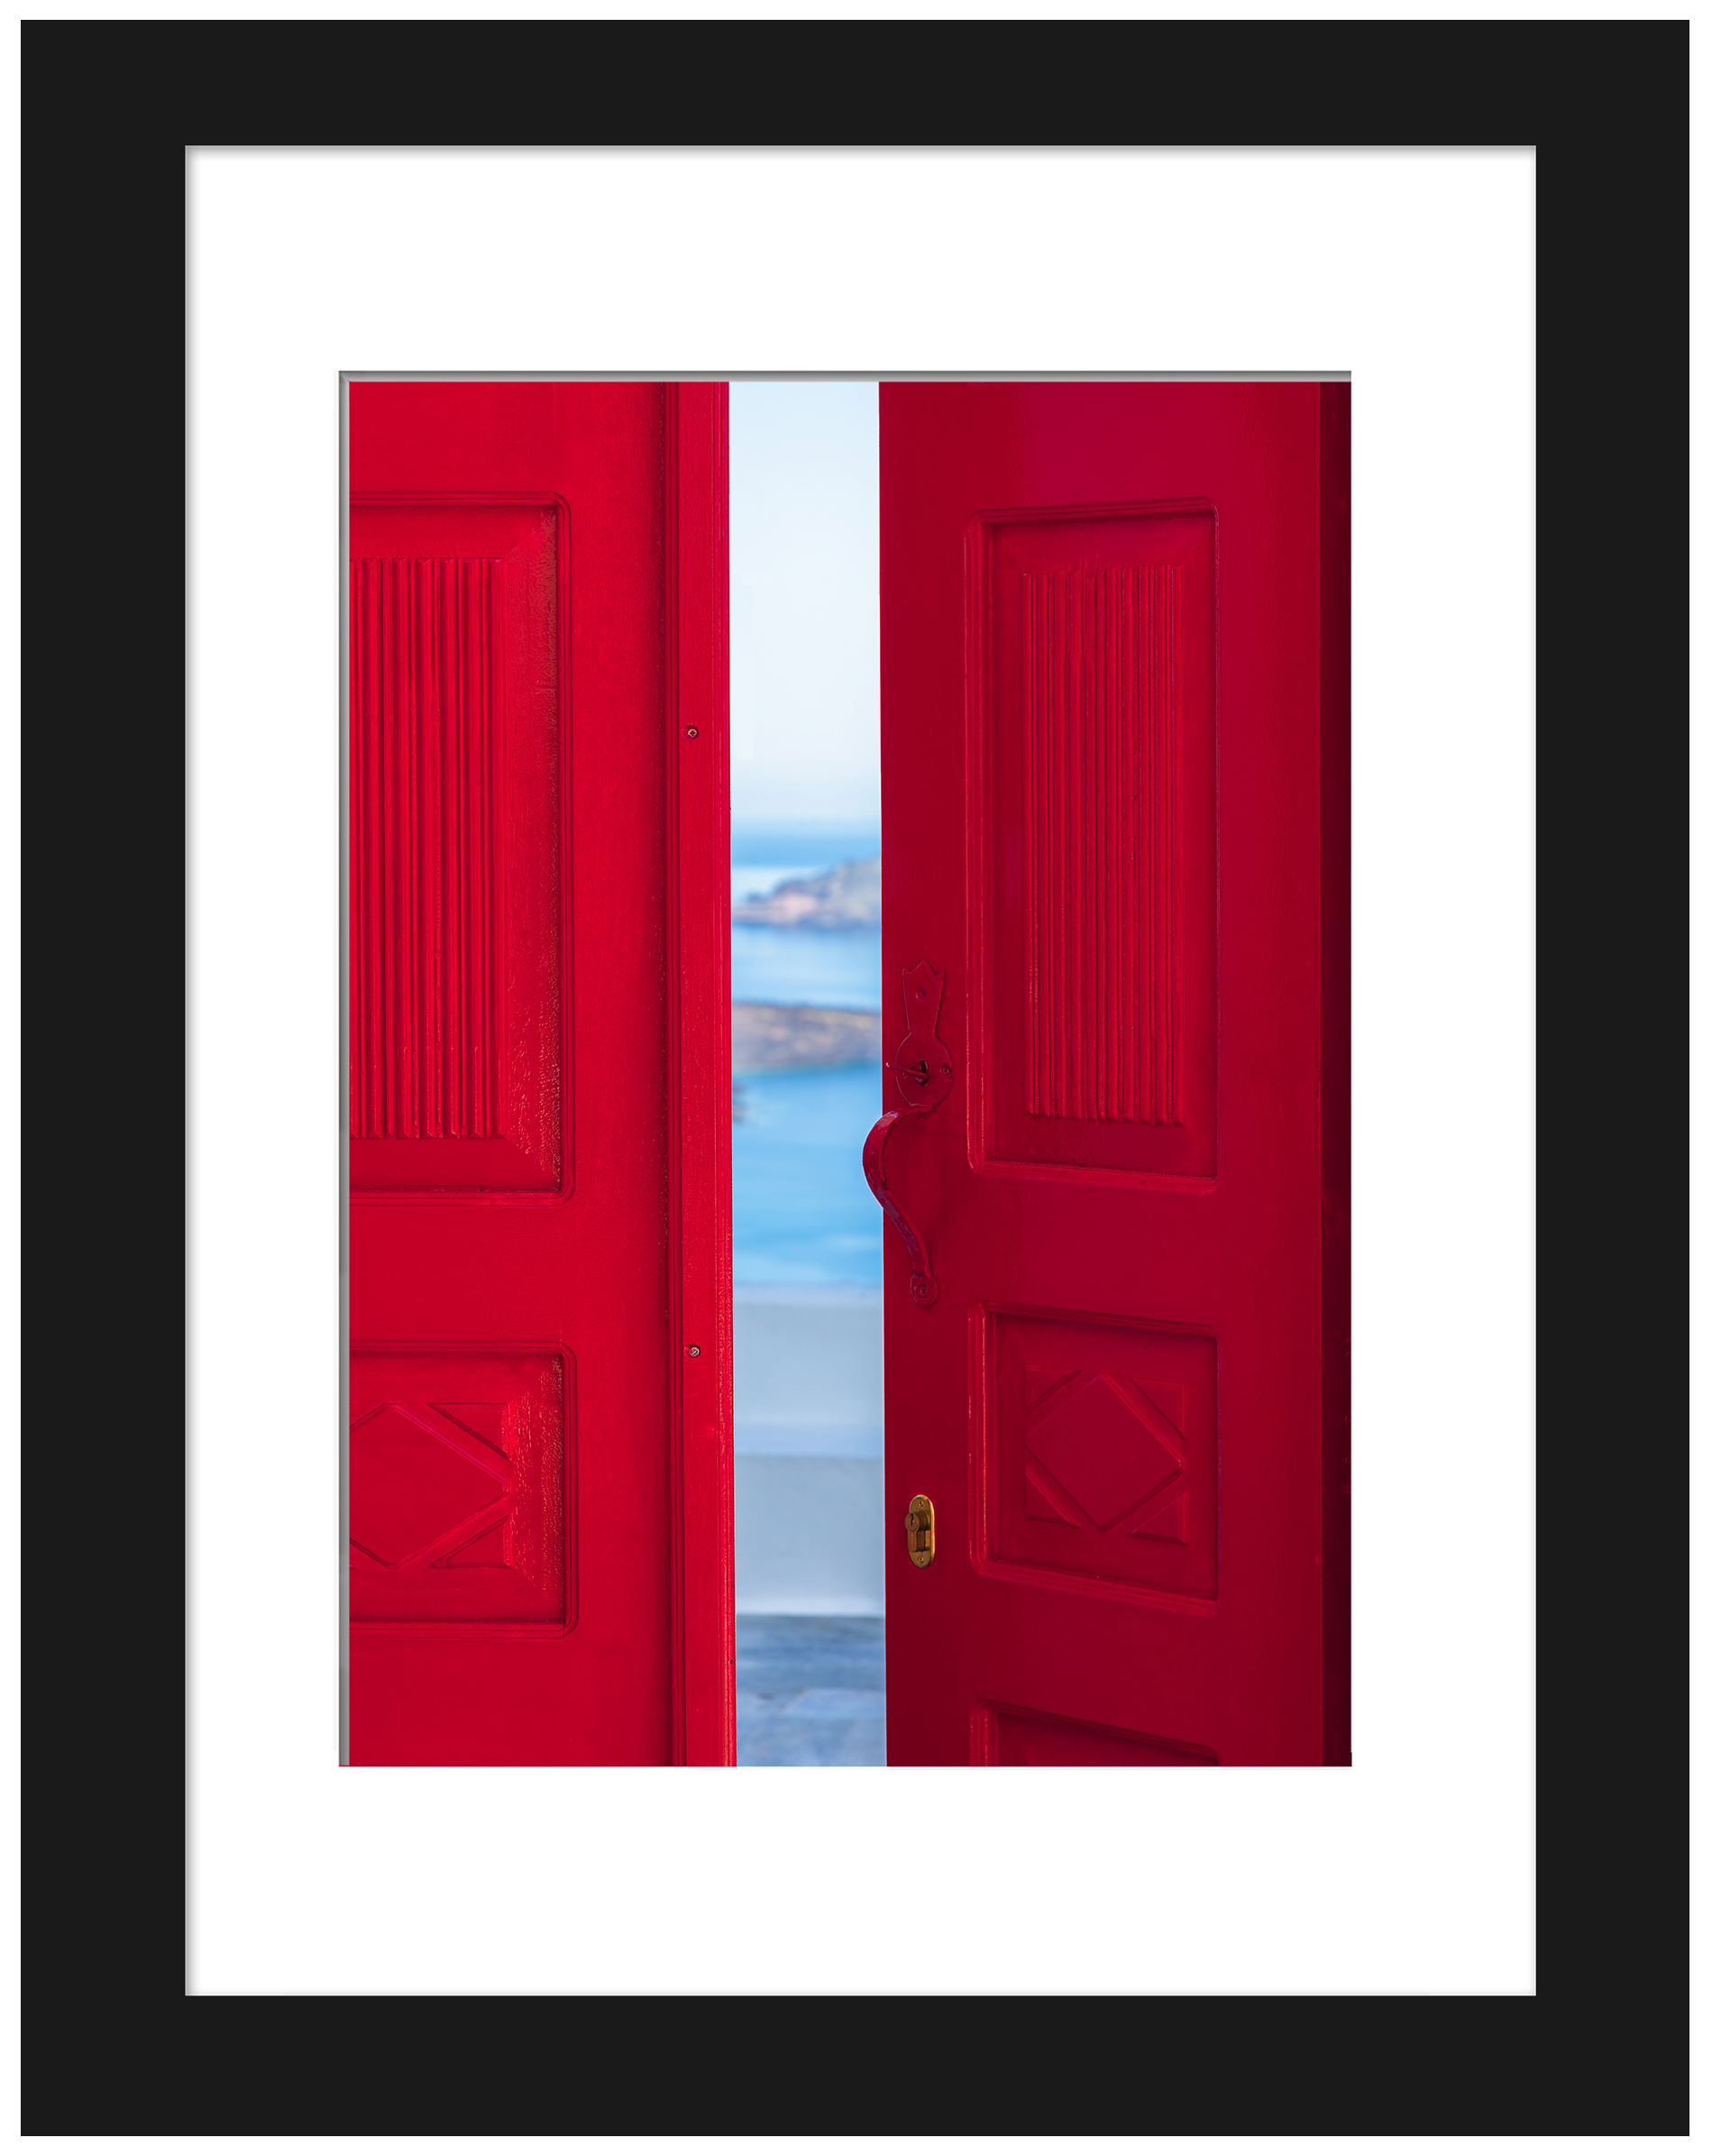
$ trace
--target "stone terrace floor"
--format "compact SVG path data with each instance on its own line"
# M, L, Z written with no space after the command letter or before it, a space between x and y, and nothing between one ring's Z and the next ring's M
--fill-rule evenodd
M741 1766L884 1766L885 1760L883 1618L737 1615L736 1621L737 1764Z

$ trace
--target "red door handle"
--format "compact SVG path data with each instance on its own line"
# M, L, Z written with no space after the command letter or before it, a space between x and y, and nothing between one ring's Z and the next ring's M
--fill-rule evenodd
M863 1168L869 1188L903 1239L911 1263L911 1293L916 1306L924 1309L932 1306L938 1295L938 1284L932 1275L924 1243L887 1185L883 1157L891 1130L903 1118L898 1110L884 1112L868 1133L863 1151Z

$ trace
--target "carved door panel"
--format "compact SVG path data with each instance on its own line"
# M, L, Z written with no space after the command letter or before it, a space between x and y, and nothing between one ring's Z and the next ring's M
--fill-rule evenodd
M350 1320L350 1757L353 1764L644 1763L730 1757L728 1310L720 1304L725 1097L724 390L655 385L353 384L350 393L349 766ZM701 1076L682 1087L683 1039Z
M906 972L943 973L938 1033L957 1069L937 1106L911 1097L909 1068L890 1076L884 1182L926 1254L886 1232L888 1757L894 1764L1309 1764L1348 1760L1347 1119L1348 387L1292 384L915 385L881 387L883 739L887 1044L906 1034ZM934 1504L934 1561L908 1547L903 1522L918 1494Z

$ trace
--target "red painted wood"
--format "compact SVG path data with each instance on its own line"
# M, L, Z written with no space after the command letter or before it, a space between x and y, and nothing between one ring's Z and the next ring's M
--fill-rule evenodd
M706 385L354 384L351 391L351 1758L354 1764L729 1763L732 1757L725 470L725 390Z
M672 1273L675 1335L673 1426L676 1491L674 1757L690 1764L735 1764L734 1498L732 1456L732 1303L729 867L729 698L727 387L682 384L667 390L669 622L669 701L673 712L673 754L668 762L672 947L668 969Z
M1347 1146L1348 389L1309 385L883 385L881 392L882 612L886 1041L905 1032L904 971L925 962L947 975L939 1030L957 1071L946 1100L892 1131L885 1176L931 1252L938 1299L918 1305L902 1243L886 1232L888 1757L896 1764L1306 1764L1348 1760ZM936 1504L937 1559L920 1569L905 1555L903 1513L918 1491Z

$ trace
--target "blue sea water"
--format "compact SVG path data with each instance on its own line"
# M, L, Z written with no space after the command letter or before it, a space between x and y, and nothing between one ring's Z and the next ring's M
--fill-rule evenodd
M882 1216L861 1175L861 1146L882 1106L882 1067L874 1063L823 1070L739 1074L739 1116L733 1127L734 1271L737 1285L880 1283ZM875 1010L882 1008L879 931L784 929L733 924L731 966L733 1000ZM733 896L769 890L787 876L819 873L842 860L871 858L880 848L875 826L733 825Z
M732 999L875 1010L882 1008L879 929L815 930L734 923L731 931ZM878 825L749 822L733 821L731 850L731 885L734 903L751 895L764 895L783 881L822 873L841 861L872 858L881 849Z
M734 1277L737 1286L792 1283L880 1285L883 1216L863 1177L862 1145L883 1105L883 1066L873 1062L831 1069L756 1073L740 1078L742 1118L732 1130Z
M731 994L734 1000L873 1010L882 1009L881 947L878 929L837 929L781 928L734 923L731 931Z

